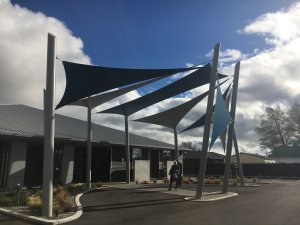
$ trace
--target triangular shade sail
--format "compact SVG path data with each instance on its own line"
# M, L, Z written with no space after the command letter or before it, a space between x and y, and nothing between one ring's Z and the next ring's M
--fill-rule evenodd
M122 115L129 116L134 113L156 103L184 92L200 86L209 83L210 79L211 67L209 63L203 67L199 68L195 71L181 79L174 82L158 90L146 95L139 98L123 104L106 110L100 113L109 113ZM219 75L220 79L226 77L225 75Z
M177 126L184 116L197 104L208 95L208 91L184 103L172 108L153 115L135 120L134 121L142 122L164 126L172 129L176 129ZM228 80L221 82L221 85L227 81Z
M210 144L210 148L211 148L218 137L219 136L222 134L225 129L232 121L232 119L225 102L220 89L219 81L217 81L217 89L216 102L213 115L213 128L211 140Z
M204 126L206 117L206 114L203 114L205 115L201 115L203 116L197 120L192 124L180 132L180 133L196 128L203 126ZM226 95L227 96L231 86L230 84L223 94L223 98L226 99ZM214 105L213 110L215 107Z
M120 96L131 91L154 82L162 78L160 77L158 78L157 78L141 82L137 83L138 84L131 85L121 89L119 89L105 93L98 95L81 99L77 101L70 104L71 105L75 105L80 106L89 107L92 109L104 103Z
M143 122L146 123L155 124L163 126L174 129L176 129L176 127L181 120L190 110L192 108L204 98L208 95L208 91L189 101L168 110L161 112L157 114L142 118L133 121Z
M96 66L79 64L63 61L63 65L65 70L66 76L66 88L63 96L56 108L57 109L76 101L83 98L116 88L139 82L144 80L148 80L154 78L167 76L181 72L189 71L190 70L195 69L195 67L189 68L165 69L133 69L113 68Z
M227 129L225 129L220 136L220 138L223 148L223 149L225 153L226 145L225 147L226 141ZM229 105L231 98L231 92L230 92L227 97L225 102L226 104L227 109L229 109Z

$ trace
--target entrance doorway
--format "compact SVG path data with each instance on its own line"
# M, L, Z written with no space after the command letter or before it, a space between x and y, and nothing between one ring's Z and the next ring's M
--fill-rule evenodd
M92 151L92 182L96 182L100 181L105 182L109 182L110 180L110 173L111 155L111 151L110 147L94 147Z

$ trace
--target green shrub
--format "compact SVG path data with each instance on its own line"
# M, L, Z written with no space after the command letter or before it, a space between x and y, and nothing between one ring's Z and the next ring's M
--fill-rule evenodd
M85 184L80 183L78 184L70 184L65 187L63 186L57 186L53 187L53 211L54 215L58 215L58 214L67 212L71 210L72 205L69 200L70 198L70 192L67 190L70 190L76 193L84 188ZM40 214L42 206L42 189L35 189L33 194L33 190L29 190L23 191L22 189L19 193L19 205L22 206L26 205L30 209L33 214ZM0 207L10 207L17 206L18 200L17 191L13 190L5 194L0 192ZM98 182L93 184L93 185L98 187L102 186L102 182Z
M185 184L189 184L191 182L188 180L183 180L182 183Z
M34 195L36 195L42 197L43 192L42 189L38 189L38 191L37 189Z
M18 197L16 192L8 192L10 193L2 194L0 196L0 206L4 207L8 207L17 206L18 201ZM20 191L19 196L19 205L22 206L26 204L27 191Z
M53 214L57 216L58 214L63 213L70 211L71 207L71 205L68 201L68 199L70 196L69 192L61 188L62 189L58 189L54 195L53 204Z
M99 182L92 183L92 187L95 188L99 188L103 186L102 182L101 181L97 181Z
M217 185L221 185L221 179L214 179L213 182L213 184Z
M3 207L10 207L16 205L16 201L14 197L12 197L4 195L0 195L0 206Z
M27 197L27 205L30 210L34 212L38 211L39 212L41 211L42 205L42 200L40 196L38 195L34 195Z
M53 194L54 196L59 192L65 189L63 187L58 185L58 186L53 187Z
M11 197L12 198L16 196L16 193L14 192L9 192L4 195L7 197Z
M85 188L85 183L79 183L73 184L75 183L71 183L66 185L65 184L64 189L71 193L74 192L78 192L80 190Z
M182 183L185 184L189 184L190 182L190 178L188 178L184 176L182 178Z
M210 185L213 184L213 179L208 179L208 178L204 180L204 184Z
M26 205L27 198L28 196L28 192L24 191L20 191L19 196L19 205L22 206Z

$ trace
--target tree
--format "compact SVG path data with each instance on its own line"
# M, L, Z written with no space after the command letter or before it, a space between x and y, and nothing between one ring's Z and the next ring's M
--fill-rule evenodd
M291 108L288 112L289 119L290 125L293 129L295 136L295 138L299 140L300 136L300 104L298 103L294 103Z
M190 141L183 141L185 142L180 142L182 143L178 146L190 149L193 149L193 143Z
M260 127L256 127L257 132L260 136L260 144L263 149L272 149L275 147L284 146L288 146L292 144L294 140L295 134L294 129L290 120L288 113L284 112L278 105L275 107L266 107L264 113L261 117Z

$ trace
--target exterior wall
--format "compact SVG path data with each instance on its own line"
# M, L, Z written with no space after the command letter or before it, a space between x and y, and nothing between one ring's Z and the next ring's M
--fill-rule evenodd
M8 172L8 164L10 148L10 143L1 143L0 141L0 187L2 187L6 185Z
M146 181L150 180L150 160L135 160L135 181L140 182Z
M274 158L276 163L300 163L300 157L279 157L277 158L278 157Z
M251 177L256 176L254 177L275 178L284 177L288 178L299 179L300 177L300 163L285 163L267 164L257 163L259 164L251 163L243 164L243 171L245 177ZM224 176L224 164L207 164L206 171L206 176ZM199 164L197 165L185 164L185 175L192 176L197 176L199 171ZM232 173L235 174L235 171Z
M43 162L42 158L43 150L43 145L42 141L33 141L29 138L26 140L16 140L9 143L8 159L7 164L7 178L4 186L16 186L19 182L21 186L33 187L41 185L42 173L42 166ZM61 152L60 163L58 179L59 183L66 184L72 182L85 182L86 167L85 158L85 145L79 145L78 143L74 142L63 145L63 142L58 142ZM109 146L109 155L105 159L101 158L101 160L108 160L107 173L107 181L125 181L126 173L125 151L123 146L113 146ZM151 177L151 167L150 152L155 151L157 156L155 163L156 169L162 177L165 166L164 168L162 150L156 150L141 147L142 158L135 161L143 160L149 163L148 168L139 169L140 165L133 165L136 167L131 169L131 178L139 181L150 180ZM95 157L97 163L99 164L99 157ZM167 175L170 168L169 166L167 170ZM150 170L150 174L149 175L147 170ZM102 157L102 151L99 151ZM174 163L172 160L170 166ZM160 178L159 176L154 178Z
M61 172L61 180L62 184L64 184L71 183L73 179L74 159L74 156L75 146L71 144L65 144L63 148L63 154Z
M19 183L22 187L24 184L25 169L26 163L27 143L28 142L22 141L12 141L11 146L10 156L9 163L9 170L8 175L7 186L15 186Z
M300 157L300 146L285 146L287 147L282 146L280 147L275 147L272 151L271 157L274 158L285 158Z

